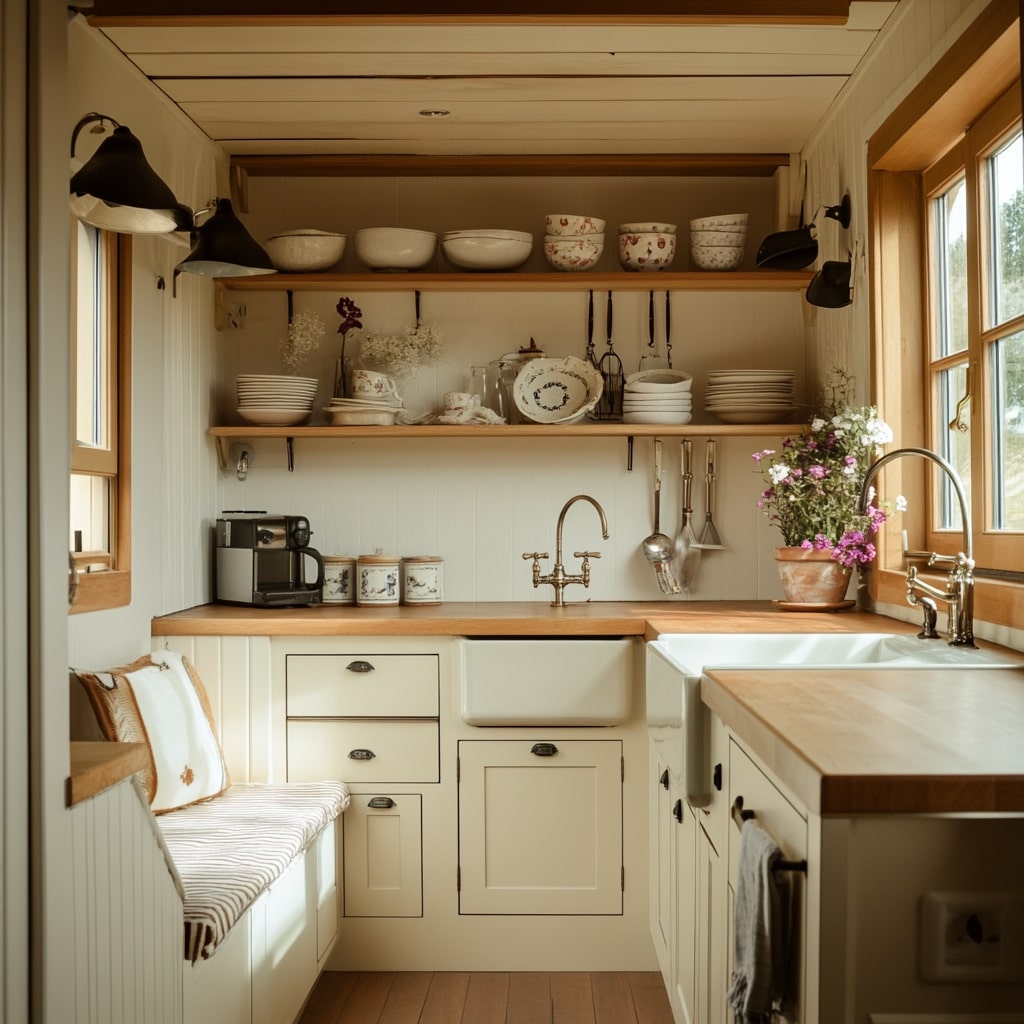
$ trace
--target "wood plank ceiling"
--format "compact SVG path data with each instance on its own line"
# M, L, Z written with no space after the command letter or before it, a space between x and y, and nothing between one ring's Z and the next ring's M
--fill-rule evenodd
M213 17L224 5L204 3L204 15L155 17L122 13L133 3L97 0L91 22L212 139L234 156L335 155L519 156L755 154L797 154L898 4L876 0L849 3L848 18L767 19L763 14L773 4L739 4L750 13L731 17L558 16L555 2L544 17L431 17L390 15L353 17L319 15Z

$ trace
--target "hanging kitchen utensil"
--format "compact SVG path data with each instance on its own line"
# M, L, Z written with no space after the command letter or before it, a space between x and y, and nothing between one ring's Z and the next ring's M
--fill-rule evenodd
M706 465L705 484L706 518L698 546L701 550L716 549L724 548L713 520L715 501L716 469L717 457L717 442L710 438L706 443Z
M607 350L597 364L603 379L603 392L598 406L600 410L599 419L616 419L621 417L624 374L622 361L614 349L613 338L613 293L609 289L607 301L606 323L607 339Z
M686 437L681 443L682 510L680 529L675 544L675 570L678 581L684 590L689 591L696 577L701 557L701 550L692 526L691 492L692 488L692 441Z
M648 316L648 339L645 351L641 355L639 362L639 371L645 371L666 368L666 359L660 353L656 339L655 304L654 293L652 289L649 293Z
M671 292L666 289L665 304L665 321L666 357L667 367L672 369L672 353L671 330Z
M589 363L596 368L599 368L594 347L593 339L594 321L594 296L593 289L590 288L588 302L587 337L587 344L585 356L585 361Z
M675 555L675 547L673 541L660 531L661 480L662 472L662 440L654 438L654 530L642 543L642 550L647 559L653 566L659 587L663 593L670 594L678 593L680 589L672 568L672 561Z

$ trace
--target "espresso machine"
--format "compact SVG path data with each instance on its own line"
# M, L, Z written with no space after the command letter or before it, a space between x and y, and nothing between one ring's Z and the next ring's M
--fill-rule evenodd
M311 534L309 521L304 517L261 513L225 514L216 521L215 591L217 601L258 606L294 606L321 603L324 581L324 562L320 553L309 545ZM306 582L306 569L310 561L316 568L315 582Z

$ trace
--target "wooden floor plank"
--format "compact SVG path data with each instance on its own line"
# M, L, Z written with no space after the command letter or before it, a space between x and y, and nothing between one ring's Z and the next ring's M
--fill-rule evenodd
M438 972L433 975L422 1012L418 1024L463 1024L463 1013L470 975L468 972Z
M342 1008L355 984L358 974L351 972L324 971L321 975L307 1002L301 1018L301 1024L336 1024Z
M418 1024L426 999L433 976L431 972L402 972L397 975L389 993L387 1001L378 1021L365 1024Z
M360 972L354 986L337 1018L337 1024L376 1024L386 1003L397 974L390 972Z
M551 1024L551 1000L549 974L540 972L518 972L510 975L506 1024Z
M638 1024L629 986L629 974L622 972L602 972L592 974L591 981L593 989L596 1024Z
M488 972L471 974L467 992L462 1024L506 1024L506 1015L510 975L506 973Z
M673 1017L661 974L656 972L630 972L628 977L638 1024L673 1024Z
M558 972L551 975L552 1024L595 1024L595 1015L591 977L587 972Z

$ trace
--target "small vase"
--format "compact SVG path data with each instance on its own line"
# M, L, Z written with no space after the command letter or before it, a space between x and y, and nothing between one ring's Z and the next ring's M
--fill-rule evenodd
M820 608L835 608L843 602L848 588L851 570L832 559L830 551L792 547L776 547L775 554L786 603L811 609Z

